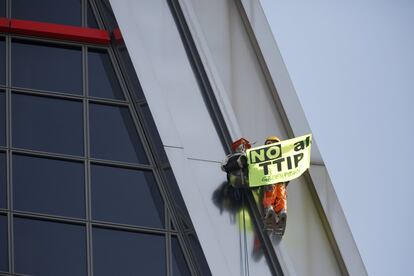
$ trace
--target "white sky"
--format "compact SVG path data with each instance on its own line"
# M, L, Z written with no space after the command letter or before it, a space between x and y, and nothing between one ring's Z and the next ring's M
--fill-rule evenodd
M414 171L414 1L390 0L307 1L303 0L261 0L275 37L314 134L356 241L369 275L414 275L414 182L412 178Z

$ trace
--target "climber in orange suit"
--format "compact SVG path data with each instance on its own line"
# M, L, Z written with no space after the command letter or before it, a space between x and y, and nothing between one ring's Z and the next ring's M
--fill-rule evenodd
M221 165L222 170L226 172L229 185L236 188L248 187L248 167L246 153L247 149L251 148L250 142L243 138L242 138L232 143L232 154L228 155ZM263 186L262 191L263 196L262 201L264 213L265 225L272 225L286 222L287 214L287 193L286 191L287 183L276 183L272 185ZM280 142L279 138L275 136L268 136L265 142L266 145Z
M275 217L278 223L281 220L286 220L287 214L287 192L286 188L289 183L276 183L272 185L268 185L264 187L263 198L262 202L266 219L273 217ZM270 136L266 138L265 145L281 142L279 138L275 136Z

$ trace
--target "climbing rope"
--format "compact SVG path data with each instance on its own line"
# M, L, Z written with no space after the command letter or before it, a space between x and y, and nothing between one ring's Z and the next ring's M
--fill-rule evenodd
M245 195L243 191L242 196L242 204L243 208L242 212L243 222L243 230L244 248L244 274L245 276L249 276L250 274L249 261L249 257L247 243L247 232L246 227L245 208L245 203L244 199Z
M242 211L243 235L243 240L244 246L243 244L244 250L244 274L245 276L249 276L250 274L249 261L249 257L247 243L247 235L245 211L245 191L243 190L241 194L242 207ZM243 172L241 170L242 187L244 188L245 183L244 182Z

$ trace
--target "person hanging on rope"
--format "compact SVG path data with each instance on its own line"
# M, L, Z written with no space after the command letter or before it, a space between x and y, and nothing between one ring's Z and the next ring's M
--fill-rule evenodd
M285 183L281 182L282 183L277 183L270 185L264 186L263 196L262 205L263 203L264 215L266 221L270 220L275 219L277 223L285 223L287 218L287 189L288 182ZM268 136L265 141L265 145L267 145L280 142L280 139L276 136Z
M277 183L265 186L262 189L262 204L264 212L264 222L266 228L280 228L283 234L287 216L287 193L286 189L288 182L284 183ZM235 188L248 187L248 167L247 163L246 150L251 148L251 143L247 140L242 138L232 143L232 149L233 153L227 156L223 162L222 161L221 169L227 173L228 184ZM281 142L277 136L268 136L265 141L265 145Z
M242 187L248 187L248 167L247 163L246 150L251 148L251 143L247 140L242 138L232 143L231 147L233 152L227 156L220 166L222 170L227 173L227 178L228 182L231 186L239 188Z

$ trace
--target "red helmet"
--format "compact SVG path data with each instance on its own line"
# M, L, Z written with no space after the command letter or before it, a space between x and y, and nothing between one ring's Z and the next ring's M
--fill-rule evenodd
M233 152L235 152L242 144L244 147L244 149L250 149L251 147L251 145L249 141L243 138L241 138L237 140L232 143L231 147Z

